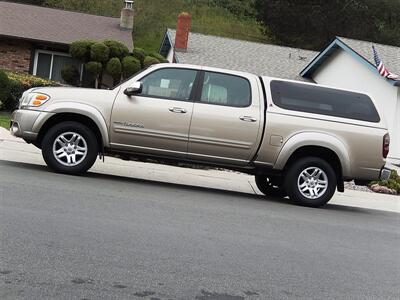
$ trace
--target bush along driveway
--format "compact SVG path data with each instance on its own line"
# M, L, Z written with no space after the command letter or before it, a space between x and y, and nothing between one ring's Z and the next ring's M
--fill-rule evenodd
M1 110L2 111L11 111L17 107L20 98L23 92L29 89L34 87L49 86L58 86L62 85L58 82L48 80L37 77L29 74L9 71L1 70L0 68L0 114L2 114Z
M9 112L0 112L0 127L2 127L8 129L9 129L11 113Z

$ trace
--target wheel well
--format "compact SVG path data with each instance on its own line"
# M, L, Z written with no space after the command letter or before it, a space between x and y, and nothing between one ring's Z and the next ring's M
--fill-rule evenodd
M303 146L296 150L290 157L285 166L285 170L292 164L297 160L302 157L317 157L322 159L329 163L333 168L336 174L337 178L337 187L339 192L344 192L344 183L342 170L342 166L339 158L335 152L327 148L319 146Z
M44 136L49 129L53 126L59 123L66 121L73 121L78 122L86 126L93 131L96 137L99 146L101 150L99 151L103 151L103 146L104 148L102 136L99 128L95 122L89 117L83 115L72 113L59 113L61 114L56 114L50 118L43 125L40 130L36 142L36 144L40 146L42 142Z

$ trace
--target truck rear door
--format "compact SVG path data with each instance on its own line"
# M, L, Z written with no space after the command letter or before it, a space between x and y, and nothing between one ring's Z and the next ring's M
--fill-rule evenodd
M222 73L212 69L204 69L201 74L194 105L189 135L188 156L193 159L219 163L227 163L237 165L244 165L254 156L262 135L264 103L260 101L263 97L257 77L246 75L240 72Z

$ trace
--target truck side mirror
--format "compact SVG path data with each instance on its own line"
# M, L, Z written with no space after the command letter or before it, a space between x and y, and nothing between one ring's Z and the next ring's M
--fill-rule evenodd
M142 93L143 85L141 82L134 82L132 86L128 87L124 90L124 94L128 96L131 96Z

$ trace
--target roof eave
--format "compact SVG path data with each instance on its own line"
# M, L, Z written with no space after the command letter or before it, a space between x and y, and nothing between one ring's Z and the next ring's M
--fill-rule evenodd
M55 45L60 46L69 47L70 43L59 42L46 40L37 39L25 37L9 35L0 34L0 38L10 39L28 41L28 42L41 43Z
M159 49L158 53L163 54L161 53L164 47L168 44L167 48L168 47L170 47L168 51L170 51L171 48L173 48L173 44L172 39L170 35L170 31L168 27L165 32L164 37ZM178 63L179 63L179 59L178 58L175 54L175 51L174 53L174 60Z
M307 78L312 78L313 73L337 50L340 49L344 50L354 58L363 64L376 74L381 77L375 66L342 41L337 36L333 41L312 60L300 73L300 76ZM398 81L386 78L386 81L395 86L400 86L400 82Z

